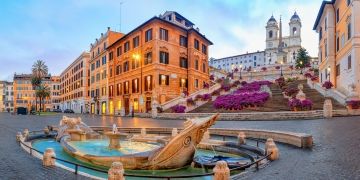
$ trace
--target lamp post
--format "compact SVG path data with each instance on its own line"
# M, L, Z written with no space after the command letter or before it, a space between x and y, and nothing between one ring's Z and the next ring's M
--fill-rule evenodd
M329 67L327 69L328 73L327 74L329 82L330 80L330 76L331 68Z
M280 64L281 64L280 67L280 72L281 70L280 76L283 77L283 70L282 72L283 61L281 61Z
M301 73L299 74L303 74L302 70L303 66L302 68L303 63L304 62L300 61L300 65Z
M240 75L239 79L242 79L241 70L242 72L242 66L244 65L240 64L239 67L239 71Z

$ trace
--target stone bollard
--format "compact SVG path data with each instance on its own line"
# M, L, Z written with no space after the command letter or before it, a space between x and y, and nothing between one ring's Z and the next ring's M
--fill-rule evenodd
M214 174L214 178L212 179L217 180L229 180L230 178L230 171L226 162L224 161L218 161L217 163L216 161L216 165L213 169Z
M239 132L238 137L238 145L246 144L246 136L244 132Z
M123 164L120 162L113 162L110 169L109 168L108 175L108 180L122 180L126 179L124 177L124 171Z
M45 135L49 135L50 131L48 128L49 127L45 127L43 130Z
M17 132L16 139L17 142L20 142L22 137L22 133L21 132Z
M266 141L265 146L265 153L266 153L268 148L270 144L275 144L274 140L272 138L268 138Z
M332 113L333 108L331 99L326 99L324 103L323 110L323 116L326 118L331 118L333 115L333 111Z
M51 157L56 157L56 155L53 148L47 148L44 153L43 158L43 166L55 166L55 159Z
M141 136L146 136L147 132L146 134L146 128L141 128Z
M177 128L173 128L172 131L172 137L176 136L178 133L178 129Z
M279 159L279 150L276 145L275 143L270 143L267 148L266 153L266 155L270 154L271 152L271 155L267 158L272 161Z
M24 129L23 133L23 137L26 138L29 136L29 131L26 127L26 129Z

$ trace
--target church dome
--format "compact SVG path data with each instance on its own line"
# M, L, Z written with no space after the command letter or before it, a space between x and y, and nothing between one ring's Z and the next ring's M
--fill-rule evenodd
M268 21L268 23L273 22L277 22L273 15L272 15Z
M300 20L300 18L296 12L294 12L293 17L292 15L291 20Z

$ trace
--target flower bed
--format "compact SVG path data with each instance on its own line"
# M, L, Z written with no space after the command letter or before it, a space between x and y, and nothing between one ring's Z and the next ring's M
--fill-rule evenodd
M286 88L284 92L285 94L285 95L289 97L293 97L294 98L297 94L299 91L299 89L297 88L287 88L287 90Z
M265 92L249 92L245 93L238 93L227 95L220 96L215 100L213 104L214 108L218 109L235 110L239 110L243 109L247 107L252 107L263 106L265 102L270 98L269 93Z
M283 87L287 84L286 83L284 77L281 77L275 80L275 81L281 89Z
M195 101L191 98L188 98L187 101L187 105L195 105Z
M236 94L249 92L253 92L260 91L261 86L266 85L268 86L272 84L271 83L270 81L253 81L255 82L247 83L246 83L240 88L234 92Z
M224 84L224 82L221 86L221 89L227 92L228 90L229 92L231 88L230 84Z
M312 74L308 72L303 75L307 78L311 78L312 76Z
M350 100L352 101L347 101L346 103L349 108L352 109L360 109L360 100Z
M312 101L308 99L306 99L302 101L298 99L294 98L293 98L288 101L288 105L290 109L290 110L297 111L304 111L311 110L313 105Z
M333 85L330 81L325 81L322 86L322 87L326 89L330 89L334 86Z
M218 89L214 91L210 94L213 96L219 96L220 94L220 89Z
M203 94L201 100L204 101L210 101L211 99L211 95L209 94Z
M171 108L172 112L175 113L185 113L185 111L186 107L181 105L176 105L172 107Z

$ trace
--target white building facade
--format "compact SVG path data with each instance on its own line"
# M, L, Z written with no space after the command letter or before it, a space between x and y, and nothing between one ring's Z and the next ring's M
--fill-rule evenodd
M263 51L256 51L258 52L249 53L233 56L218 59L210 58L210 60L209 65L215 68L223 70L230 72L236 68L240 69L245 69L252 68L260 66L265 65L265 52Z
M290 64L295 63L297 52L301 47L301 27L302 27L300 18L295 11L295 13L291 18L289 24L289 36L282 36L283 30L281 17L279 24L276 20L273 15L268 21L266 27L266 42L265 57L266 55L265 64L267 65L284 63L285 64Z

